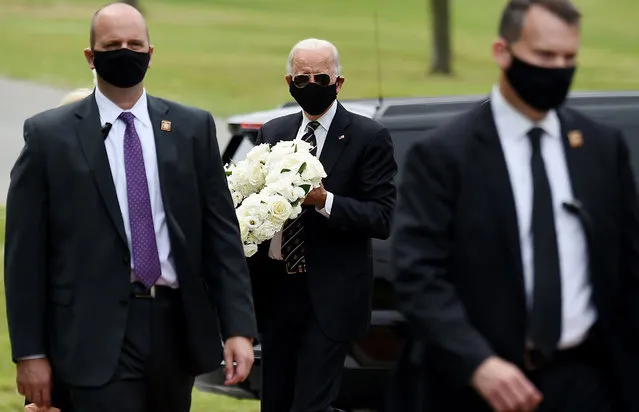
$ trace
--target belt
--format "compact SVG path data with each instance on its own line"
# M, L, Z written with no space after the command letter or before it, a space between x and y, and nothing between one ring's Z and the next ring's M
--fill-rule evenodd
M149 299L154 299L164 297L174 298L180 295L179 294L178 291L167 286L154 285L148 288L140 282L132 282L132 295L134 298Z
M569 362L576 359L583 359L588 356L589 342L585 342L572 348L559 350L548 356L544 355L539 349L527 349L524 353L524 366L527 371L534 371L545 367L551 364L563 362Z

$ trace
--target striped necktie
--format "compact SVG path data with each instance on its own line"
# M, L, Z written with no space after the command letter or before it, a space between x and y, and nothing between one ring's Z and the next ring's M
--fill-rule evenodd
M281 249L286 268L288 274L302 273L306 272L306 267L304 243L304 217L307 209L303 209L299 216L296 219L287 221L284 225L282 235L282 247ZM315 156L317 155L317 140L314 132L320 124L316 121L308 122L305 133L302 137L303 140L309 143L313 146L310 153Z

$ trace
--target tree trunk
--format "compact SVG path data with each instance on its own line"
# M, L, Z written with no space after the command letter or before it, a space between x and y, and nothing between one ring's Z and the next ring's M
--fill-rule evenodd
M433 50L430 71L431 73L448 74L452 74L451 60L452 58L450 24L450 15L449 0L430 0L432 18L433 36Z

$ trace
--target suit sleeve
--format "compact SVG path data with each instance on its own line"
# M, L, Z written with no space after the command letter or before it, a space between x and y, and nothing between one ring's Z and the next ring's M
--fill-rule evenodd
M207 113L207 148L206 171L203 190L204 202L203 255L204 263L203 272L219 314L223 338L238 336L256 338L257 331L249 272L240 237L239 226L228 187L216 136L215 124L211 115Z
M620 265L622 288L626 293L627 303L629 307L629 318L634 336L639 343L639 208L637 198L637 188L630 161L629 150L620 131L617 136L618 148L618 175L617 180L619 187L620 198L618 204L620 209L619 214L620 218L619 223L621 237L619 254L621 261Z
M328 221L330 226L341 230L354 232L362 236L371 238L386 239L390 234L393 210L396 200L396 190L394 180L397 170L391 138L388 129L380 129L368 145L361 157L361 167L359 171L358 188L360 195L358 199L334 194L333 201Z
M448 275L448 264L452 250L451 229L456 198L453 166L445 160L445 152L430 141L428 145L421 143L414 146L408 153L398 190L398 201L391 247L394 266L396 270L396 289L398 305L416 337L428 344L438 348L438 363L444 365L443 372L449 375L450 380L461 387L469 384L473 373L480 364L494 353L488 343L468 320L465 310Z
M48 198L44 159L38 144L40 138L32 121L26 120L24 126L24 134L25 144L12 170L6 208L5 259L5 288L7 316L13 360L39 357L46 353L45 310L46 301L47 233L48 222L47 218Z

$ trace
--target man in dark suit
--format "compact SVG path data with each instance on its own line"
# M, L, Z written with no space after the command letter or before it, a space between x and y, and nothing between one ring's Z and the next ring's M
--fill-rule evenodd
M311 142L327 174L322 186L311 191L304 201L305 208L299 220L286 223L281 233L277 233L271 241L263 243L250 262L258 316L263 332L263 375L262 412L329 412L337 395L348 342L364 332L369 323L372 280L371 238L388 238L390 230L391 217L396 195L394 181L396 170L391 139L387 130L373 120L349 112L335 99L343 84L338 52L334 45L324 40L308 39L300 42L290 51L287 80L290 92L302 108L302 112L275 119L265 124L258 134L257 143L275 144L283 140L303 139Z
M393 410L446 411L586 411L639 410L632 385L636 380L637 363L639 286L639 220L635 187L628 151L620 132L561 106L570 87L578 53L580 14L568 0L510 0L503 13L499 38L493 45L494 57L503 74L489 99L417 143L409 152L401 180L393 239L393 255L398 274L396 285L400 308L406 317L412 337L400 363L396 382L410 382L411 391L396 385Z
M75 410L82 412L189 411L194 375L217 369L222 361L221 334L225 340L224 353L228 385L240 382L247 376L253 361L252 338L257 334L249 278L231 197L226 184L212 117L206 112L147 95L142 83L153 52L143 16L131 6L115 2L97 11L91 26L91 47L84 52L90 67L97 69L98 85L91 97L37 115L24 122L25 145L13 169L8 197L5 256L5 278L8 318L13 358L17 363L18 391L40 406L49 406L51 370L69 387Z

